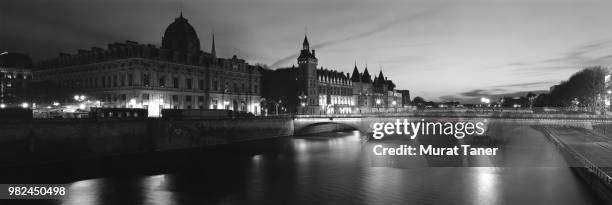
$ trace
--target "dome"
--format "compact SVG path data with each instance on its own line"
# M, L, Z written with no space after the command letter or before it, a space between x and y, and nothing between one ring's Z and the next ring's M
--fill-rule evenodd
M174 22L169 25L166 29L164 35L162 39L162 48L172 50L183 52L187 52L191 53L200 51L200 42L195 30L181 14L180 17L176 18Z

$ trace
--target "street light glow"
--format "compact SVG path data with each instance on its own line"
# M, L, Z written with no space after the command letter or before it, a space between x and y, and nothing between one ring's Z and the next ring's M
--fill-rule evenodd
M1 104L0 105L0 109L3 109L7 106L3 103Z
M21 107L24 108L28 108L29 106L30 105L26 102L25 102L21 104Z

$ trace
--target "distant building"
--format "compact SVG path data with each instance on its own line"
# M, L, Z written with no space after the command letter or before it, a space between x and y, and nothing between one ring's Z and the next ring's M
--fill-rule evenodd
M28 83L32 78L32 61L29 56L21 53L4 52L0 54L0 107L15 106L28 101L28 96L24 95L28 85Z
M402 106L409 106L411 101L410 95L410 91L408 90L398 90L396 91L402 94Z
M318 67L318 60L315 54L315 50L310 49L308 38L305 35L300 53L297 59L298 65L287 68L280 68L276 70L268 70L264 72L264 86L266 90L263 95L266 99L271 100L275 103L282 101L283 106L287 106L288 111L307 114L342 114L398 111L396 110L402 107L402 94L395 91L395 85L383 75L382 70L373 82L366 67L363 74L359 73L356 64L352 75L334 70Z
M606 106L608 111L612 111L612 70L610 69L608 69L604 79L605 84L605 88L604 89L606 93L605 92L605 96L608 96L605 99L605 104Z
M234 56L228 59L216 57L214 34L210 52L204 52L200 50L200 41L194 29L181 14L167 27L163 36L161 49L151 44L146 45L131 41L123 43L112 43L105 49L94 47L88 50L79 50L77 54L61 54L56 58L36 63L37 69L34 76L39 80L49 80L59 83L63 89L68 89L77 94L84 94L91 100L99 101L102 107L131 108L144 108L148 110L150 116L159 116L161 109L225 109L260 114L261 73L258 68Z

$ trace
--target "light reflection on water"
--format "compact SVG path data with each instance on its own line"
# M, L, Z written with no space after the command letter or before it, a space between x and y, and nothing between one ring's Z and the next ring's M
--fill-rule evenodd
M403 139L369 142L358 132L348 132L295 137L276 142L282 149L276 152L263 152L231 156L215 156L220 162L201 161L202 167L187 167L160 175L117 178L111 177L73 182L70 187L71 195L59 204L113 204L127 201L131 204L477 204L595 204L599 202L588 189L566 166L557 150L540 135L531 136L532 140L504 136L502 153L494 157L452 157L448 158L395 156L373 156L371 149L374 144L398 145L403 144L415 145L431 143L441 145L458 142L440 138L407 140ZM121 187L122 194L109 191ZM530 166L542 164L546 166Z

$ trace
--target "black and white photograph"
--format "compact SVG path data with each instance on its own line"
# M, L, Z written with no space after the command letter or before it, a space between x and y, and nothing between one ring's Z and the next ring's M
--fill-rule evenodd
M4 0L0 2L0 204L67 205L375 205L498 205L589 205L612 204L612 0L157 0Z

